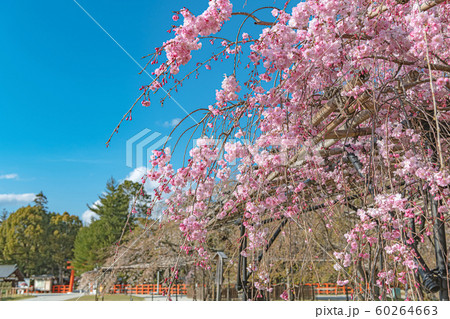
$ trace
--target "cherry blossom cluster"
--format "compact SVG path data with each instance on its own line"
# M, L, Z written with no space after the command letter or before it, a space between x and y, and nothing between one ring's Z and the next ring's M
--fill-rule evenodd
M195 50L199 50L201 46L198 36L207 36L216 33L220 30L223 23L230 18L232 10L232 4L227 0L211 0L208 9L200 15L196 17L187 9L183 8L180 12L184 19L184 24L175 29L175 38L168 41L163 45L167 56L167 63L162 65L158 70L158 74L169 66L171 74L178 74L180 66L188 63L192 59L191 52ZM178 20L178 16L173 20Z
M209 253L205 245L211 220L239 219L244 226L248 244L242 255L251 256L253 252L259 252L267 245L271 232L265 220L277 222L286 219L299 226L309 207L320 205L316 211L329 229L339 232L335 226L337 210L347 204L347 193L357 192L364 198L360 207L351 213L359 219L341 235L340 250L334 253L335 269L344 277L337 284L345 285L362 277L349 269L375 264L374 250L382 251L385 259L385 268L377 270L377 285L388 290L396 280L404 283L418 268L408 233L411 218L419 224L425 219L426 227L419 237L422 242L430 233L431 218L424 208L424 196L428 194L439 203L439 213L448 214L450 203L450 173L448 166L449 150L450 94L450 4L445 1L426 8L427 1L410 1L404 4L394 0L383 1L388 10L380 10L379 3L366 0L309 0L272 11L272 23L266 23L258 35L243 33L239 42L224 41L227 49L224 53L245 62L246 68L231 71L225 77L203 121L205 125L204 135L190 151L187 165L175 171L170 163L170 150L155 151L148 179L158 182L160 186L155 192L158 199L168 193L166 216L178 224L187 242L182 248L188 253L195 249L202 265L207 265ZM170 84L165 77L172 78L191 60L193 51L203 49L199 39L217 33L232 15L232 3L225 0L211 0L205 12L196 17L187 9L180 10L185 22L175 29L175 36L161 47L168 58L153 71L159 78L148 87L155 92ZM251 272L258 273L260 280L254 285L258 290L270 289L267 271L255 264ZM371 133L342 136L326 136L335 130L362 131ZM315 122L315 117L333 104L334 110ZM226 141L218 144L219 135ZM365 116L365 121L355 122Z

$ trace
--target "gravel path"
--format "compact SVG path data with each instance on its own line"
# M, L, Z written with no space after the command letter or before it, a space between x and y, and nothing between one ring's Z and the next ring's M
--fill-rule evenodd
M153 300L152 299L152 295L134 295L136 296L144 298L146 302L147 301L167 301L167 296L155 295L153 296ZM187 297L184 295L178 295L178 299L178 300L177 299L177 297L174 295L171 296L172 301L185 301L192 301L192 299Z
M33 295L36 297L32 298L26 299L20 301L62 301L74 298L76 298L83 295L84 294L78 293L73 293L67 294L69 293L66 293L62 294L37 294Z

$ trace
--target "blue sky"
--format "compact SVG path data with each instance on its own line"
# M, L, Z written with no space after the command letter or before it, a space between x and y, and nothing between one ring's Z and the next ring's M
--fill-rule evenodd
M86 205L94 203L105 188L106 181L112 176L119 181L133 173L133 167L126 167L126 140L146 128L168 136L172 124L186 115L173 101L168 100L163 109L158 103L160 96L154 97L150 108L138 106L133 113L133 121L124 123L108 149L105 143L118 122L139 94L139 87L150 82L149 76L137 74L140 70L133 60L91 20L73 0L1 0L0 5L0 36L3 45L0 51L0 208L12 211L28 203L41 189L48 198L50 211L67 212L81 216L87 209ZM196 15L207 7L207 0L189 1L172 0L168 1L138 0L119 1L103 0L76 0L138 62L146 63L140 59L172 36L166 32L170 28L172 12L187 5ZM214 103L215 93L227 69L223 66L213 66L212 71L204 70L198 81L189 81L175 99L188 111ZM252 0L243 8L245 1L234 1L236 10L250 11ZM196 52L193 56L200 57L204 53ZM280 1L268 1L271 6ZM180 159L175 157L175 164L180 164ZM194 123L186 121L185 128ZM236 17L239 23L243 17Z

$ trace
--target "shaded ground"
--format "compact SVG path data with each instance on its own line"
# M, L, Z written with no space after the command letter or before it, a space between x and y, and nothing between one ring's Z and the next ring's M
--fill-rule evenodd
M81 293L75 293L69 294L65 293L63 294L52 294L20 295L3 297L0 301L95 301L95 295L85 295ZM113 295L105 295L104 301L131 301L129 297L132 297L132 301L168 301L167 296L157 295L133 295L115 294ZM346 295L316 295L316 301L346 301ZM171 301L192 301L192 299L187 297L184 295L171 295Z
M31 295L16 295L14 296L2 297L0 300L1 301L14 301L23 300L33 298L35 297Z
M82 293L62 293L58 294L54 293L48 294L19 295L3 297L0 301L95 301L95 295L86 295ZM104 301L167 301L167 296L157 295L133 295L115 294L113 295L105 295ZM172 301L191 301L193 300L183 295L174 295L170 297ZM131 296L132 300L129 300Z

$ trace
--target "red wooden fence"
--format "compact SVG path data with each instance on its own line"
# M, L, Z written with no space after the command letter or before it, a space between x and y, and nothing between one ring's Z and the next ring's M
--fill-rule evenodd
M346 294L346 290L348 294L354 294L355 292L356 291L352 288L347 286L338 286L337 284L333 283L306 283L303 285L310 286L314 286L315 288L315 294L324 294L328 295L332 294L335 295L339 295ZM356 289L360 292L364 291L363 290L362 285L358 285L360 286ZM366 290L370 290L369 284L368 286L367 284Z
M52 288L52 293L66 293L70 292L70 285L53 285Z
M110 293L117 294L125 294L123 293L130 294L156 294L158 291L158 285L154 284L144 284L140 285L133 286L129 285L115 285L111 288ZM186 284L180 284L178 285L173 285L170 289L170 294L173 295L177 294L180 295L186 295L187 293ZM159 285L159 294L168 294L170 288Z
M158 291L158 285L154 284L144 284L135 286L127 285L115 285L110 289L110 293L115 294L156 294ZM348 294L352 294L356 291L352 288L347 286L338 286L334 283L305 283L304 286L313 286L315 289L315 294L330 295L341 295L346 294L346 289ZM173 285L170 289L170 293L172 295L178 294L179 295L187 295L187 289L185 284L180 284L178 285ZM70 285L52 285L52 293L66 293L70 291ZM163 294L167 295L169 291L169 288L159 285L159 294ZM362 292L362 285L356 289ZM370 289L368 285L366 289ZM37 294L37 291L33 292Z

